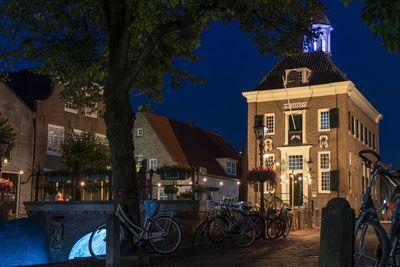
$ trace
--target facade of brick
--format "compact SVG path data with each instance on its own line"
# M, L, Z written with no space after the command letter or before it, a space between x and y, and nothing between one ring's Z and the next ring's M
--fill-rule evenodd
M382 117L361 94L350 80L330 83L278 89L262 90L243 93L248 103L248 153L249 169L259 165L259 141L255 139L254 126L254 115L264 115L264 123L266 123L266 116L274 116L273 133L266 133L273 145L271 151L265 151L264 157L274 158L269 160L265 159L264 165L272 164L279 173L277 184L273 192L288 203L292 203L291 183L301 184L301 188L293 190L303 201L295 203L304 208L310 196L318 207L325 207L329 199L340 196L346 198L354 209L358 210L362 200L362 195L370 176L358 156L359 151L365 149L372 149L379 153L379 121ZM300 144L291 144L290 139L291 135L289 126L292 115L301 115L302 131L302 139ZM338 128L320 129L322 111L329 112L336 108L338 112ZM339 187L337 191L329 190L332 171L339 171ZM259 204L260 193L255 191L253 187L249 185L248 200ZM321 137L327 137L329 145L323 146L320 142ZM379 200L379 189L374 189L373 197ZM307 162L311 159L313 164L310 174ZM368 144L365 140L365 128L367 128ZM363 128L363 138L361 141L361 123ZM327 164L323 159L326 155L329 159ZM265 196L268 197L268 187L265 191ZM287 107L290 101L292 110ZM370 131L371 133L371 142L369 139Z

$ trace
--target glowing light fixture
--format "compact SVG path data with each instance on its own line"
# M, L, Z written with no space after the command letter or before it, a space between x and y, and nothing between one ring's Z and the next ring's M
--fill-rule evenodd
M220 182L219 185L222 186L223 186L223 182Z
M206 182L207 180L207 178L203 178L203 181Z
M19 173L21 175L25 174L24 173L23 170L20 170Z
M157 186L160 187L161 187L161 183L157 183Z

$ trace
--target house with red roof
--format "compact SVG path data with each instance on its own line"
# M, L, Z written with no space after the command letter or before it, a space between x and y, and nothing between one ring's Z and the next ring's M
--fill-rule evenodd
M147 113L146 114L138 112L136 116L135 125L133 132L133 136L135 147L135 153L138 160L144 163L147 170L151 169L155 171L160 167L167 166L178 166L192 169L194 175L184 180L161 179L158 174L154 174L151 183L151 194L153 199L163 200L167 199L164 189L166 185L177 185L179 191L178 196L186 191L190 191L195 187L201 185L208 188L208 198L214 200L233 199L237 199L239 190L238 169L240 159L239 155L234 149L222 136L204 129L194 126L194 122L190 120L186 123L153 114Z

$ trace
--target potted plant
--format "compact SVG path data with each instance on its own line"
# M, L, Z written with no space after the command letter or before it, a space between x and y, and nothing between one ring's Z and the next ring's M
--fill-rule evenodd
M159 167L156 172L160 175L161 179L179 180L183 180L191 176L192 170L189 168L176 165L167 165L165 166Z
M253 183L260 182L260 183L269 182L270 185L273 186L276 184L276 178L279 174L270 166L264 167L266 166L261 166L263 167L256 167L248 171L246 178L249 183Z
M178 189L176 186L170 185L166 185L164 188L164 194L165 192L168 196L168 200L172 200L173 199L173 195L177 194L179 190Z
M191 200L193 196L193 192L189 190L184 191L186 192L181 192L178 196L179 199L187 200Z

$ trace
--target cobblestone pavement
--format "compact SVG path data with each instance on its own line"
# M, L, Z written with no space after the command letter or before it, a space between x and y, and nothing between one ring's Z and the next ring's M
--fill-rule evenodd
M214 266L218 267L229 266L255 267L260 266L273 266L281 267L302 266L307 267L318 266L319 242L320 232L319 228L310 229L291 232L287 238L270 241L268 240L259 240L249 248L238 248L233 245L227 240L220 244L209 243L193 248L188 239L178 251L171 255L165 256L161 256L152 254L140 260L136 257L129 257L121 259L121 267L134 266L156 266L197 267ZM73 266L105 266L105 261L97 261L90 259L81 259L60 264L44 265L47 266L68 267Z

